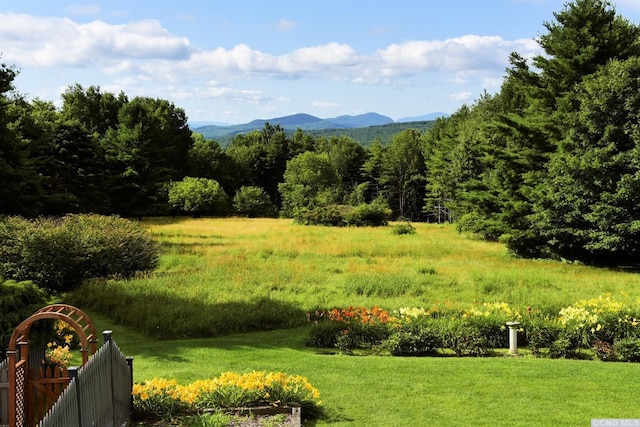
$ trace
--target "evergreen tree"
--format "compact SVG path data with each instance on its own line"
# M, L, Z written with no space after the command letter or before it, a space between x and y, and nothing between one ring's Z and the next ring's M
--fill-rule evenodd
M510 246L519 255L540 256L577 260L592 264L617 264L636 265L640 263L640 194L640 76L640 56L624 61L612 61L593 75L583 79L576 97L580 110L572 124L572 129L550 162L546 190L536 206L531 228L521 232L508 242Z
M41 180L32 166L30 141L21 132L31 125L28 103L13 93L14 87L13 82L17 75L17 71L12 67L5 64L0 64L0 201L0 214L5 214L34 216L41 213L40 192Z
M193 141L184 111L165 100L148 98L135 98L120 109L118 117L118 125L116 129L108 129L103 141L110 172L114 179L110 184L112 205L115 212L127 216L154 215L165 213L167 208L167 184L184 178L189 166L189 154Z

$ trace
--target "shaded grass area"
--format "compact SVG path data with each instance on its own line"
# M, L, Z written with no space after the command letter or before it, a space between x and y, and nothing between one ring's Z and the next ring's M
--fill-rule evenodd
M181 383L217 376L224 371L248 372L253 370L280 371L307 377L320 391L326 416L311 425L322 426L411 426L419 425L442 426L508 426L523 425L546 426L588 426L591 418L640 418L640 404L637 390L640 385L640 365L589 361L538 359L527 357L456 358L448 357L407 358L371 356L359 357L336 354L322 354L303 345L306 328L232 335L218 338L171 341L160 341L147 338L100 315L90 314L99 330L113 329L115 340L126 354L134 357L134 374L136 381L158 377L175 378Z
M500 244L474 240L457 234L450 225L415 224L417 233L413 235L395 235L390 227L343 228L296 225L285 219L246 219L234 218L214 219L160 218L142 222L163 245L159 269L154 273L126 281L91 282L70 296L69 301L109 316L118 322L133 326L151 336L171 338L198 337L300 326L305 322L305 312L336 307L376 305L390 310L402 307L429 307L435 304L468 304L503 301L520 310L530 307L555 315L560 309L582 299L595 297L604 293L626 292L632 296L640 296L640 276L633 272L607 270L545 260L525 260L512 258Z

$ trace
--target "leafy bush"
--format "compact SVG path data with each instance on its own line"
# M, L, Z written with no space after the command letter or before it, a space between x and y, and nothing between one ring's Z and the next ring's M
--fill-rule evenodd
M169 187L168 200L172 207L196 217L204 214L222 216L228 214L228 197L218 182L212 179L202 178L185 177L182 181L172 183Z
M549 356L552 358L576 358L578 350L581 346L581 335L574 330L568 330L566 329L561 331L558 338L552 342L549 348Z
M408 223L398 224L393 227L393 233L397 235L407 235L416 234L416 229L411 223L407 222Z
M345 220L346 224L350 226L386 226L391 217L392 211L385 202L375 201L369 204L364 203L357 206L347 213Z
M390 335L384 344L391 354L395 356L425 356L435 354L438 348L442 346L442 340L440 330L432 323L436 322L415 321L401 327Z
M615 356L618 361L627 362L640 362L640 339L636 338L629 338L615 341L613 345L612 350Z
M59 219L39 219L31 221L15 217L3 219L0 223L0 275L8 279L21 280L29 280L52 293L68 291L79 287L83 280L88 278L113 276L130 277L138 272L151 270L157 266L159 247L146 231L133 222L117 217L106 217L95 215L69 215Z
M233 199L233 207L237 214L251 218L256 217L273 217L276 213L276 209L268 195L262 188L253 186L242 186L236 193Z
M537 318L531 318L525 325L525 338L533 354L537 356L542 354L542 349L549 349L555 341L559 338L562 327L555 319Z
M481 236L484 240L497 241L506 231L505 226L500 221L492 220L488 220L476 213L470 213L462 216L456 223L456 228L458 232L463 233L467 232Z
M638 302L628 297L615 299L610 295L606 294L593 299L581 300L570 306L560 309L559 320L565 329L577 334L580 346L586 348L591 347L592 343L599 340L612 344L616 341L624 339L640 337L640 309Z
M337 336L336 341L337 348L346 353L350 353L356 349L373 349L381 346L385 340L390 336L390 330L387 325L379 323L351 323L348 327Z
M299 211L295 218L298 223L305 225L346 226L345 217L354 208L348 205L336 205L335 204L310 209L306 208Z
M63 220L39 219L31 221L18 218L10 218L10 227L4 228L6 233L1 238L0 246L6 249L2 250L0 262L0 274L8 279L33 281L36 285L51 292L56 292L70 290L79 285L85 276L83 265L83 251L78 237L65 227ZM11 249L6 247L9 242ZM17 221L22 223L17 226Z
M475 357L482 356L486 356L490 354L490 348L487 340L478 328L463 321L451 320L447 328L444 332L443 342L445 347L452 349L457 356L471 356Z
M17 282L11 281L0 282L0 360L4 359L9 340L15 329L20 323L41 308L46 305L46 299L43 292L30 282Z
M375 201L369 204L361 204L355 207L347 205L330 204L313 208L306 208L299 210L295 217L296 221L302 224L307 225L346 226L386 226L391 215L391 211L385 203Z
M158 265L159 247L148 232L132 221L113 216L85 215L72 215L64 218L63 226L76 237L83 254L83 268L85 272L85 277L94 278L115 276L128 278L139 272L150 271Z
M338 346L337 338L347 329L347 325L343 322L335 321L321 321L313 324L309 332L305 341L305 345L310 347L325 348L337 348Z
M478 330L479 332L485 339L488 347L493 348L508 348L509 344L508 332L506 326L506 321L493 317L488 316L486 317L471 317L466 320L467 324Z

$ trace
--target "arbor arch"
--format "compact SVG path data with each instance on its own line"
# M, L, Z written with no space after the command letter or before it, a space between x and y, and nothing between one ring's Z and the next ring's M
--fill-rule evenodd
M32 325L39 320L50 319L62 321L71 327L76 333L80 343L83 366L88 360L90 355L96 354L98 341L95 328L89 316L78 308L65 304L54 304L42 308L19 324L14 331L10 339L7 353L9 366L9 422L10 427L23 427L34 424L34 413L31 407L33 403L29 398L32 394L31 387L37 388L42 392L49 393L52 405L58 396L52 396L50 391L44 389L38 381L33 369L29 365L29 336ZM56 377L55 381L60 384L69 384L69 376L64 369L64 375ZM51 384L54 380L49 378L46 383ZM61 391L64 387L57 387Z

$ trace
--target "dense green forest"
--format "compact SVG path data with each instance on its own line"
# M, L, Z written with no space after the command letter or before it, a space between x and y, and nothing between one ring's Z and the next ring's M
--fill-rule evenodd
M402 122L346 129L342 128L308 130L304 131L316 138L322 137L327 138L342 136L348 137L353 139L366 148L370 147L372 143L377 142L383 145L389 145L396 134L408 129L414 129L424 133L433 127L435 120L428 121ZM231 144L234 136L223 136L218 138L214 138L222 147L226 147ZM295 132L288 129L284 129L290 137Z
M61 109L48 100L25 100L12 85L18 71L12 65L0 65L0 214L31 216L91 212L131 217L186 212L194 214L292 215L333 206L388 205L394 217L415 221L455 221L459 229L504 242L518 256L566 259L595 264L637 265L640 243L640 27L616 13L614 6L604 0L573 0L544 25L546 32L536 38L543 52L531 59L512 52L500 92L481 94L475 103L464 106L449 118L436 120L429 129L402 129L384 143L375 137L368 147L347 134L314 134L300 130L290 133L268 123L260 130L234 136L227 146L190 132L185 112L168 101L103 92L99 87L72 85L63 93Z

